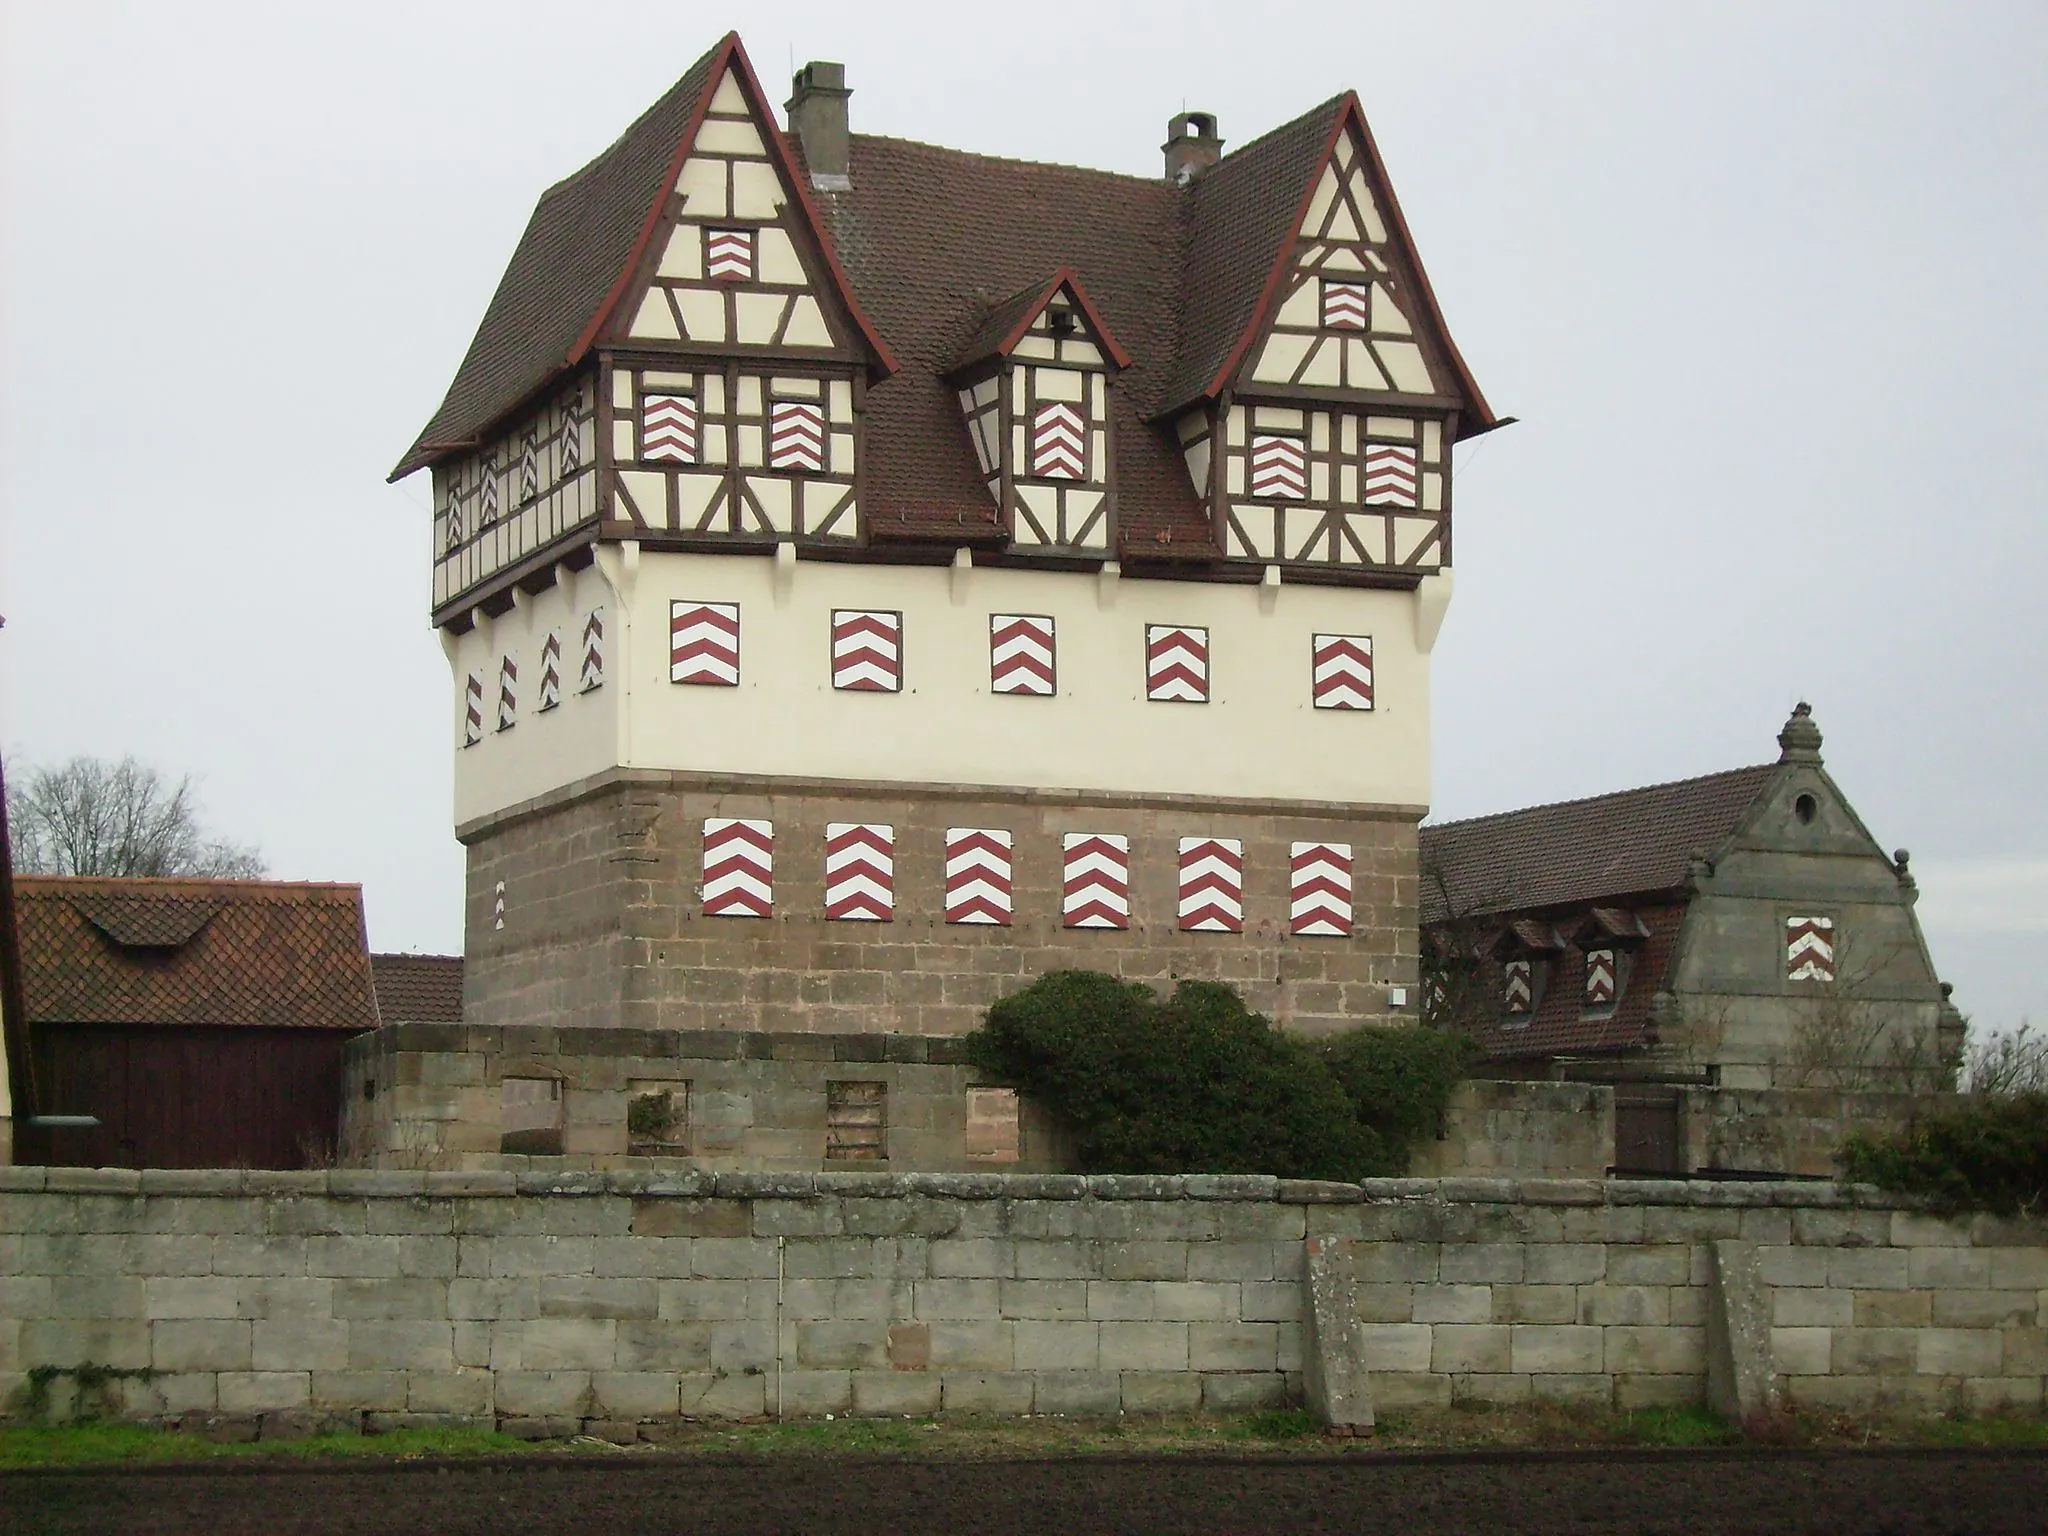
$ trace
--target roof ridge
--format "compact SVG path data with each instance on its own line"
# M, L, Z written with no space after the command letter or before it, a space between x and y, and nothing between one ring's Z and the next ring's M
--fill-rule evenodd
M1540 803L1451 821L1424 824L1418 831L1425 833L1444 831L1536 812L1588 805L1641 793L1679 788L1742 775L1769 771L1779 765L1768 763L1716 771L1668 781L1662 781L1594 795Z
M17 895L63 899L73 895L96 894L137 899L181 897L202 898L239 894L280 897L292 894L361 893L361 882L323 881L286 881L232 877L177 876L127 876L18 874L13 878Z
M854 143L867 142L896 145L929 151L957 158L977 160L1028 169L1050 169L1137 183L1167 191L1179 191L1162 178L1131 172L1116 171L1059 161L1026 159L1021 157L963 149L899 135L854 133L849 136Z

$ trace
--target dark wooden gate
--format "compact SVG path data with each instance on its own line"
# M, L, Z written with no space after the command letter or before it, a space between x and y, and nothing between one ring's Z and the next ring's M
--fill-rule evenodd
M1676 1177L1684 1175L1680 1136L1680 1089L1671 1085L1622 1083L1615 1087L1615 1141L1614 1172L1623 1175Z
M67 1166L301 1168L331 1158L339 1115L342 1046L348 1030L175 1026L113 1027L45 1025L32 1030L41 1109L54 1114L91 1114L101 1121L99 1128L36 1131L38 1160Z

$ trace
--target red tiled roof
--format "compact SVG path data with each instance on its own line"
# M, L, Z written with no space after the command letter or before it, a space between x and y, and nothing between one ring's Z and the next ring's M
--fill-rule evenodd
M1616 1051L1644 1044L1654 994L1662 987L1685 910L1683 902L1638 909L1647 938L1628 948L1633 954L1617 1002L1610 1011L1589 1015L1584 1007L1585 965L1583 948L1573 945L1534 960L1549 965L1547 983L1533 1013L1514 1023L1498 1010L1504 986L1501 962L1491 956L1481 962L1475 989L1488 1016L1466 1027L1490 1060ZM1558 923L1568 934L1578 927L1577 921Z
M244 1025L363 1030L378 1023L365 940L360 886L224 880L21 876L14 883L28 1016L33 1024Z
M1578 800L1421 827L1422 921L1596 902L1621 906L1620 898L1678 891L1683 885L1687 860L1695 852L1713 853L1734 831L1778 768L1760 765Z
M947 373L986 329L991 311L1069 268L1130 360L1112 394L1117 514L1124 558L1204 562L1220 555L1175 441L1151 419L1209 394L1259 317L1327 149L1356 98L1346 94L1232 152L1186 188L1149 178L983 156L897 139L852 135L848 191L799 191L819 218L828 265L836 262L875 351L894 371L866 393L862 508L877 541L1001 542L999 512L983 484ZM729 48L744 70L744 54L730 37L700 61L602 156L544 194L442 406L394 473L403 474L470 445L566 368L579 364L659 200L668 168ZM1495 422L1446 334L1449 364L1467 398L1461 434L1489 429ZM1414 285L1431 322L1441 322L1420 269ZM778 154L798 155L788 135L772 134ZM1390 222L1406 232L1389 192Z
M386 953L370 955L378 1011L382 1023L461 1023L464 957Z

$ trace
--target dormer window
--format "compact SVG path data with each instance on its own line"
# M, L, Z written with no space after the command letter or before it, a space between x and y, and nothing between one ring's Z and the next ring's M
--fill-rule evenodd
M1628 984L1636 953L1650 932L1638 915L1621 909L1594 908L1578 928L1575 941L1581 955L1583 971L1582 1008L1587 1015L1604 1016L1613 1012Z
M1503 966L1503 1008L1511 1017L1520 1016L1525 1018L1533 1012L1535 995L1534 963L1527 957L1506 960Z
M1612 946L1588 949L1584 953L1585 976L1584 1005L1588 1012L1613 1008L1618 997L1618 953Z
M1263 500L1305 500L1308 492L1308 471L1306 445L1301 436L1270 433L1254 433L1250 441L1249 472L1251 497Z
M714 281L751 282L755 275L755 233L752 229L706 228L705 233L705 274Z

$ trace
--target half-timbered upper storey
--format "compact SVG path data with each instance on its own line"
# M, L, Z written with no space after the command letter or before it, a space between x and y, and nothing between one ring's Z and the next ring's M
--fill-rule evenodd
M726 37L596 160L543 195L443 403L394 474L434 470L436 622L458 625L604 540L633 539L648 547L908 560L1081 564L1115 560L1132 572L1221 580L1293 579L1405 586L1449 564L1451 444L1498 425L1446 331L1356 97L1342 95L1226 156L1208 116L1176 117L1162 180L1006 160L848 132L842 71L807 65L781 128L735 36Z

